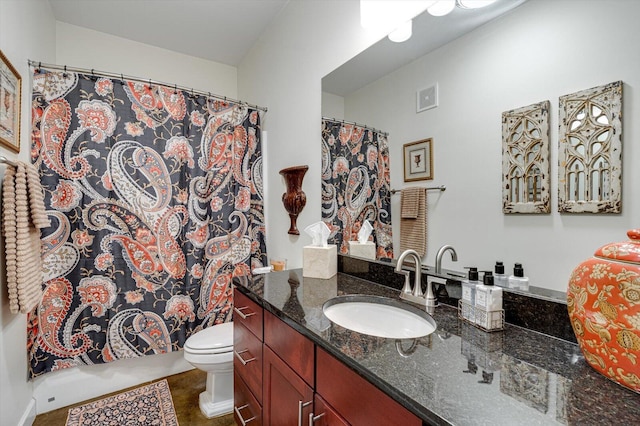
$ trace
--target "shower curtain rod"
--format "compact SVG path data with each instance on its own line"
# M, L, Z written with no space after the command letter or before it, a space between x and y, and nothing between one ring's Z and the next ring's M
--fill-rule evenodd
M355 122L346 121L344 120L340 120L335 118L325 117L323 115L322 119L325 120L330 120L338 122L345 124L350 124L361 127L374 132L380 133L386 137L389 135L388 132L384 132L380 130L363 124L359 124Z
M28 64L36 69L43 68L73 72L77 72L94 75L133 81L144 83L159 85L196 94L234 103L241 104L267 113L268 108L255 105L242 101L223 96L186 87L150 79L143 79L138 77L91 69L86 69L75 67L62 66L54 64L47 64L29 59Z

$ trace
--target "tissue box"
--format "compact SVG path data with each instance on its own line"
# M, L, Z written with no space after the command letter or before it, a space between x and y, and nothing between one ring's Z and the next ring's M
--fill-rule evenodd
M368 259L375 260L376 258L376 248L374 242L370 241L363 243L356 241L349 241L349 254L352 256Z
M326 247L310 246L303 247L303 277L327 279L332 277L337 274L337 245L330 245Z

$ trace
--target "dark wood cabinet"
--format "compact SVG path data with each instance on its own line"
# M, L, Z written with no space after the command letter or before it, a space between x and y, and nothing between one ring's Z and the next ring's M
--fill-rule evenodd
M234 295L234 416L237 425L301 426L390 425L423 425L421 420L380 390L275 315L267 311L236 289Z
M317 348L316 359L316 392L343 418L352 425L384 426L393 425L400 425L407 426L411 425L422 426L422 421L397 402L321 348Z
M263 378L264 408L264 424L274 426L293 426L306 425L308 416L313 410L313 389L278 356L266 345L264 351L264 374Z
M234 290L234 416L237 425L248 425L253 426L262 424L262 413L263 341L263 308L238 291Z

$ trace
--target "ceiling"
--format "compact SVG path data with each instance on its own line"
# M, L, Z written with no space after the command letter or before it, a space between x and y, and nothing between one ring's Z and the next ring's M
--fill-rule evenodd
M173 51L237 67L266 29L291 0L49 0L56 20ZM343 96L436 49L521 4L527 0L500 0L484 9L468 10L456 9L445 17L433 17L426 12L414 19L413 37L404 43L394 43L385 38L323 79L323 90ZM321 1L317 0L292 0L297 1Z
M56 20L177 52L233 66L237 66L269 25L287 4L290 0L49 0Z
M466 9L456 8L448 15L441 17L435 17L426 12L413 19L413 33L410 39L401 43L392 42L386 37L323 78L322 87L323 91L344 97L353 92L405 65L425 55L475 29L524 3L527 0L499 0L483 9Z

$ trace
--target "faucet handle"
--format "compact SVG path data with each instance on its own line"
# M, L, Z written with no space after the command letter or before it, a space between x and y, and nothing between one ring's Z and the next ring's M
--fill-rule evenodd
M405 270L400 270L402 271L396 271L396 272L405 276L404 284L403 288L401 292L405 294L411 294L412 292L410 280L410 272Z

